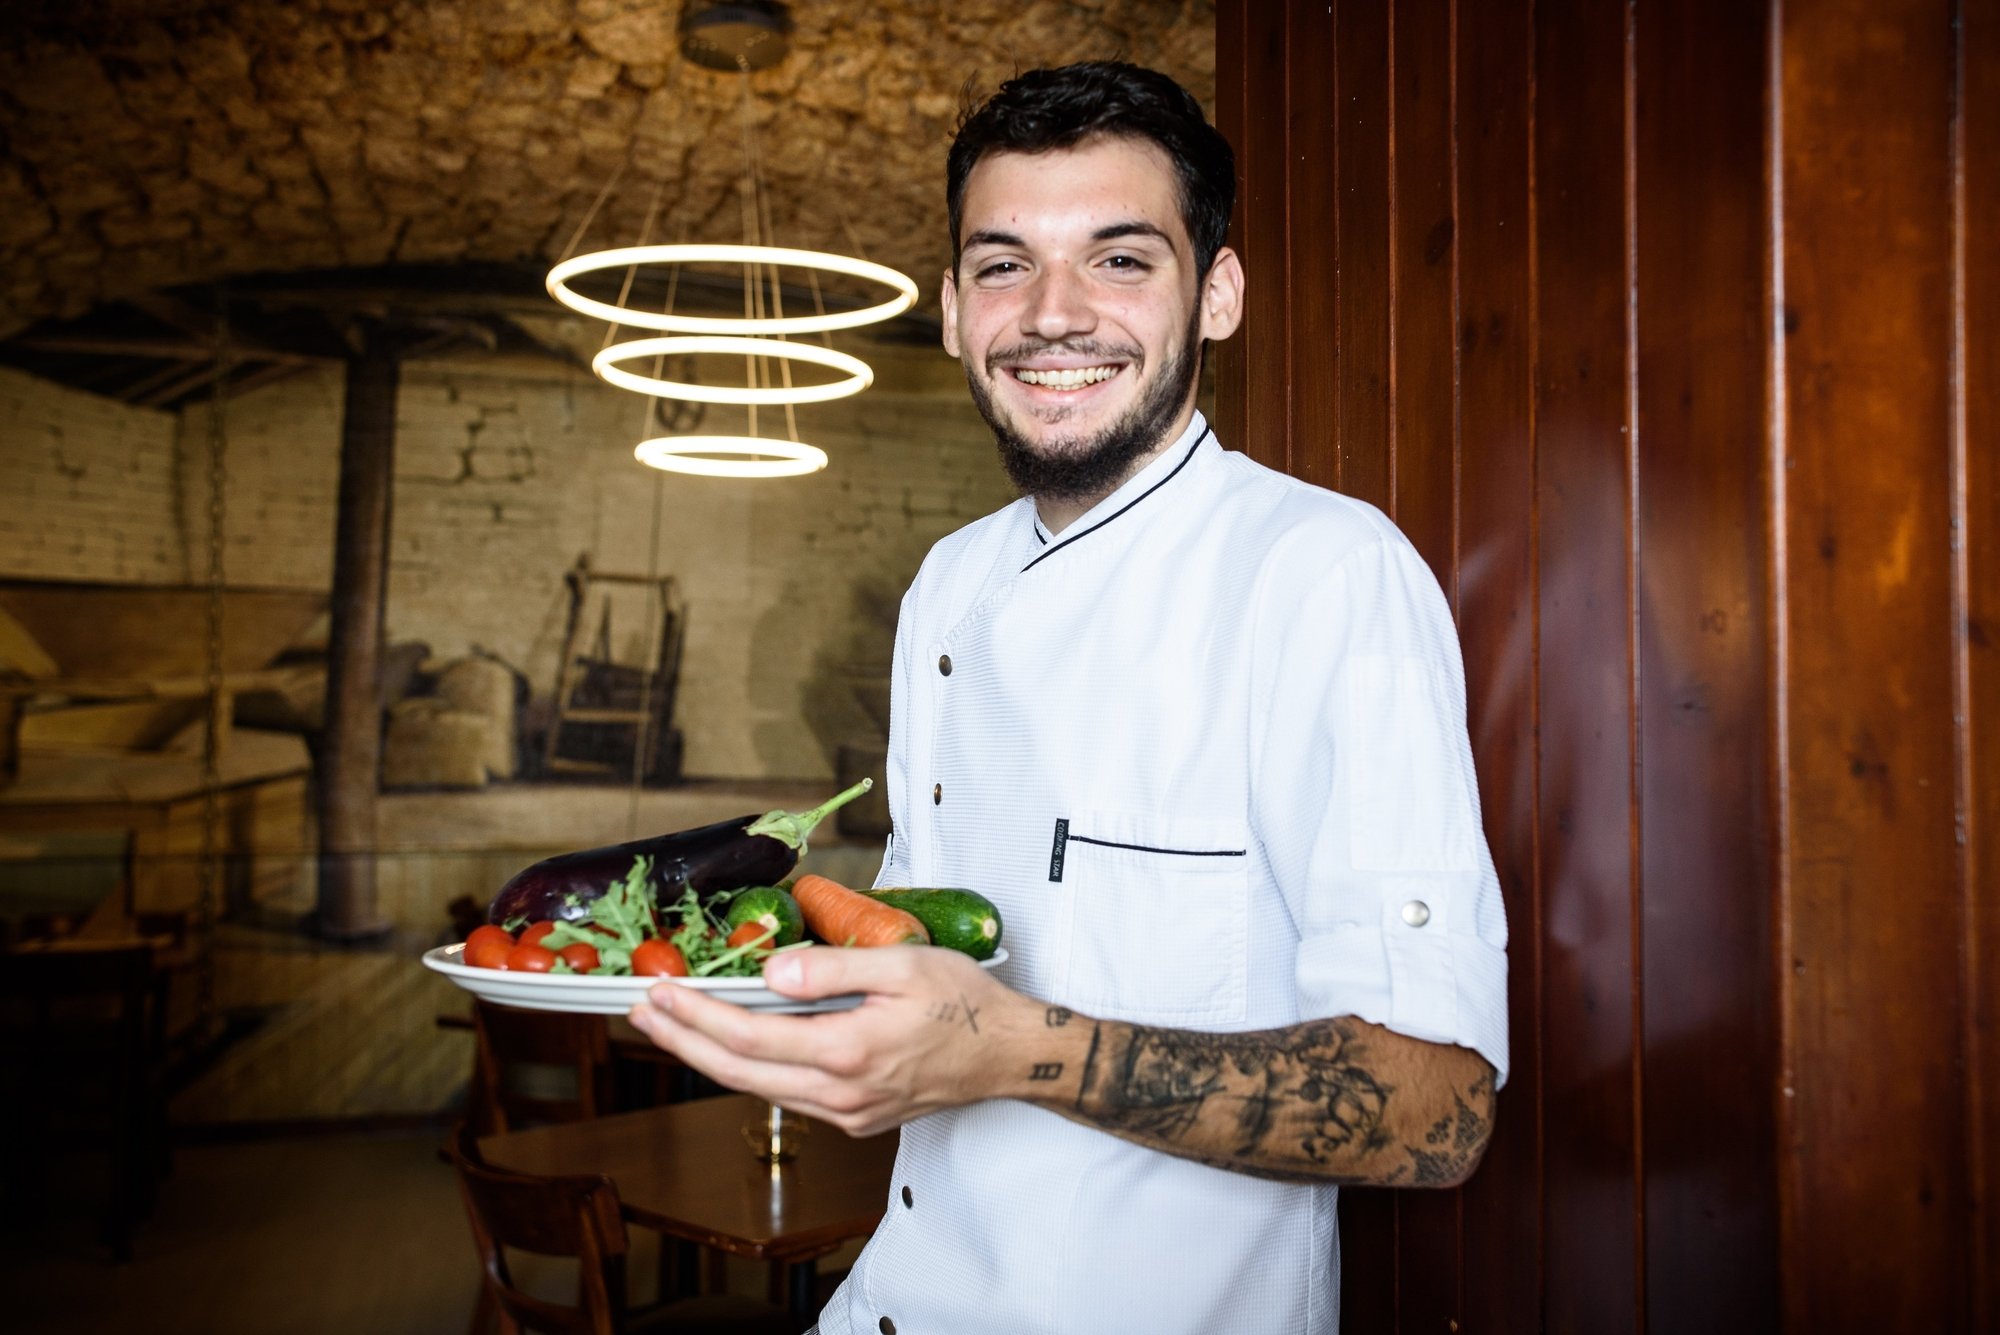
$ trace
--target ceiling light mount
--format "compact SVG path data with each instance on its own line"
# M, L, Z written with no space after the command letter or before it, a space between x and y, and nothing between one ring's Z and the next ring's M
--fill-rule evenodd
M708 68L729 71L762 69L779 62L788 52L792 22L785 6L775 0L740 0L691 7L684 11L680 21L681 51L689 61Z

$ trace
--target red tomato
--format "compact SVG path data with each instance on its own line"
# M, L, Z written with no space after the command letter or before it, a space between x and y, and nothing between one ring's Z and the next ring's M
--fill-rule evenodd
M545 937L555 929L557 923L553 920L533 923L523 929L518 940L522 945L541 945Z
M731 931L727 938L727 945L732 948L761 942L767 950L776 933L769 926L754 919L741 924Z
M598 951L594 946L584 943L573 943L559 949L557 953L576 973L590 973L598 967L600 962Z
M463 956L464 962L472 967L493 968L505 968L505 958L514 945L513 937L502 928L495 925L483 925L472 932L467 939Z
M551 970L557 957L555 953L541 946L523 943L517 944L510 950L502 967L510 971L547 973Z
M631 972L639 976L663 976L686 977L689 972L685 958L679 948L661 938L648 938L632 951Z

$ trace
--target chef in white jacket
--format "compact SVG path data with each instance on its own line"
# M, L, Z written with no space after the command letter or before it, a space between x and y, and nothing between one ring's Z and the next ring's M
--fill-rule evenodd
M665 984L631 1018L657 1042L718 1080L862 1135L903 1128L885 1219L818 1323L823 1333L1332 1332L1338 1327L1337 1185L1450 1186L1465 1179L1483 1152L1507 1062L1505 917L1478 814L1455 629L1429 568L1375 508L1275 473L1224 447L1195 407L1203 343L1232 334L1242 317L1243 269L1223 243L1233 196L1233 158L1192 98L1164 75L1110 62L1018 75L965 121L947 163L955 263L943 280L944 332L1023 498L938 543L905 598L898 628L887 783L894 830L878 884L973 887L1000 907L1009 959L992 971L941 948L811 949L778 955L765 970L770 987L800 999L865 992L860 1008L821 1016L762 1016Z

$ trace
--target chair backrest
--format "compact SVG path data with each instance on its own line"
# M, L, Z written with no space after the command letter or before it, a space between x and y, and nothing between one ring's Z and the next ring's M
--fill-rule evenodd
M470 1123L460 1123L446 1149L457 1173L488 1295L502 1315L501 1326L506 1335L522 1329L559 1335L617 1335L623 1328L627 1236L614 1183L606 1176L543 1177L513 1172L487 1164L478 1152L477 1134ZM578 1302L567 1307L517 1289L506 1261L506 1247L547 1256L574 1258L578 1264Z
M476 1051L472 1096L472 1120L482 1133L492 1134L539 1122L566 1122L590 1119L612 1109L608 1022L604 1016L521 1010L474 1000ZM556 1091L534 1089L531 1082L567 1071L573 1073L575 1088Z

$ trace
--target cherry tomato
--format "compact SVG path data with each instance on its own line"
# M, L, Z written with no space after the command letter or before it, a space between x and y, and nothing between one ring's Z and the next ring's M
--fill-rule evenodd
M511 935L497 925L483 925L472 932L467 939L463 956L464 962L472 967L493 968L505 968L504 960L515 943Z
M590 973L599 966L600 960L597 948L586 943L573 943L560 948L557 953L576 973Z
M508 953L503 967L510 971L545 973L551 970L557 957L555 953L541 946L530 944L516 944Z
M632 951L631 972L639 976L663 976L686 977L689 973L685 958L679 948L660 938L648 938Z
M523 929L518 940L521 945L541 945L544 938L554 930L558 924L553 920L533 923Z
M773 928L755 919L742 923L729 933L726 944L731 948L758 943L769 949L774 936Z

